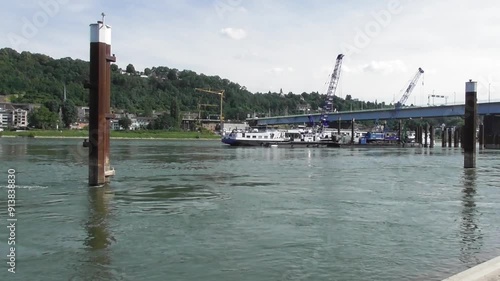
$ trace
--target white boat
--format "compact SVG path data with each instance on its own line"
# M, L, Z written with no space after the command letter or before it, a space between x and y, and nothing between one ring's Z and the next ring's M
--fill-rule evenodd
M265 127L248 128L244 130L238 129L233 130L222 137L221 141L226 144L233 146L269 146L273 147L286 145L291 146L303 145L310 146L337 146L341 144L349 144L351 141L351 130L341 130L340 135L336 129L325 129L319 130L316 128L307 128L304 126L300 126L296 128L285 130L272 129ZM358 143L360 138L362 137L362 133L356 131L354 137L354 143Z
M281 143L288 142L289 140L285 135L285 130L270 129L265 127L257 127L255 128L248 128L244 130L240 129L236 129L224 135L221 140L224 143L233 146L268 146Z
M416 139L416 132L414 131L407 131L406 134L406 142L409 143L415 143ZM430 134L431 133L427 134L427 143L429 146L431 142L430 138ZM425 144L425 133L422 133L422 138L421 136L422 144ZM433 144L435 144L435 139L434 142Z

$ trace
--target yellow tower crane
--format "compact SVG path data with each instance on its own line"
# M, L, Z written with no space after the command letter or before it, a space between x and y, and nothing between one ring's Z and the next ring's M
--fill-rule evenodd
M220 130L222 136L224 132L223 127L223 99L225 90L213 90L209 89L195 88L195 90L202 92L216 94L220 96Z

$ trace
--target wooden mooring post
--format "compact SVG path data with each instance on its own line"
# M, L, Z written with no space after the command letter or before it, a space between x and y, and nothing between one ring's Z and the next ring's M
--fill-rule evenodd
M464 119L465 123L463 128L464 130L463 138L464 158L464 168L476 168L476 131L477 109L477 82L472 82L474 81L470 80L466 84Z

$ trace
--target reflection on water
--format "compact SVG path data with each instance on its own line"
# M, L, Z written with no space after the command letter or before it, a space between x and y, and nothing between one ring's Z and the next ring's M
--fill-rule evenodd
M482 235L478 217L480 214L477 209L476 203L474 198L477 192L476 179L477 181L476 169L464 169L463 179L462 202L462 218L460 227L461 245L461 252L460 259L465 265L472 266L478 264L480 261L477 256L480 252L482 245Z
M28 148L28 144L25 142L18 142L14 143L8 143L0 145L0 157L3 156L25 156L27 153Z
M115 241L109 230L109 218L110 214L109 205L112 195L109 186L103 186L105 187L90 188L88 193L89 203L89 218L85 225L87 236L83 245L87 247L88 255L88 259L85 261L89 267L88 271L83 272L85 275L85 279L92 280L110 280L112 276L111 272L109 270L111 263L111 257L109 246Z

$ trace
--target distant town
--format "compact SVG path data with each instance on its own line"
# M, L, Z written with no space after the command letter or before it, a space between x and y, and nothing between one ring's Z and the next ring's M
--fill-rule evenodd
M2 100L0 103L0 131L15 130L30 130L28 116L42 105L39 104L21 103L13 103ZM137 116L137 114L124 112L124 110L111 110L115 117L110 120L110 129L115 131L124 130L139 130L150 129L150 124L159 117L165 114L169 114L168 111L158 111L153 112L151 117ZM181 129L185 131L194 131L201 127L209 131L215 132L219 131L220 121L218 115L208 115L203 118L199 112L187 112L182 114L181 125ZM75 122L71 123L68 129L77 130L84 130L88 129L89 119L89 106L76 106L77 118ZM247 122L238 122L234 123L230 122L225 124L225 130L240 129L247 127ZM57 129L63 129L58 126ZM123 120L130 120L124 122Z

